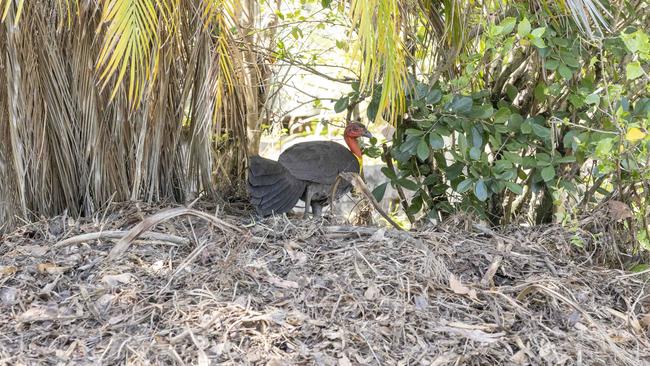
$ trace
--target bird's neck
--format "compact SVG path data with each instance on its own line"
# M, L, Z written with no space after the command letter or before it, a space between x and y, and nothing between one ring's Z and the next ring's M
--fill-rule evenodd
M356 138L351 137L347 136L344 136L344 139L348 147L353 154L357 159L359 164L359 169L360 169L359 173L361 174L363 167L363 162L361 149Z
M352 137L346 135L345 137L344 135L344 139L347 145L350 150L357 158L361 163L362 158L362 154L361 149L356 138Z

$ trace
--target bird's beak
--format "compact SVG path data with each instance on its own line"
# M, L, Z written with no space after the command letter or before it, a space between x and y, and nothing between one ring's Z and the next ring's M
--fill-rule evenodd
M365 130L365 132L361 135L367 138L371 138L373 137L371 133L367 130Z

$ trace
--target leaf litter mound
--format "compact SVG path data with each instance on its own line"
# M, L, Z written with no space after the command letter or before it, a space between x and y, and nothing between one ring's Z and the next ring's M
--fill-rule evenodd
M200 209L205 217L165 214L166 209L135 204L115 205L93 218L77 220L64 216L25 225L0 239L0 364L223 364L412 365L650 365L648 273L636 274L586 265L589 256L572 250L573 235L558 227L510 228L499 233L459 219L411 233L373 227L355 227L311 220L289 220L282 216L255 222L247 215L231 216L207 206ZM132 227L130 242L118 240Z

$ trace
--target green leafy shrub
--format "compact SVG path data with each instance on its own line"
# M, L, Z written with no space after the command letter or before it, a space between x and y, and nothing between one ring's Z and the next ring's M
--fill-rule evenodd
M429 83L424 75L411 75L407 88L408 114L399 122L389 154L396 162L396 169L384 168L390 185L415 192L406 211L415 217L443 218L455 210L469 210L494 223L508 223L516 217L528 216L538 224L586 212L601 199L616 199L632 207L636 220L627 226L634 229L640 242L648 241L647 198L650 187L650 105L648 81L648 36L643 30L630 27L597 45L591 45L574 32L560 29L556 24L543 24L531 14L505 18L497 24L490 24L475 43L476 50L461 56L458 71L450 78L441 77ZM376 111L370 104L367 116L372 120ZM379 186L375 192L379 199L385 187Z

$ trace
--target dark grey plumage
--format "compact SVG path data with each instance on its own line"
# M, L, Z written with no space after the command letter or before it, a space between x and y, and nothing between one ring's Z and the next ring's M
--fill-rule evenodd
M305 190L306 183L294 177L278 162L257 156L254 156L249 159L249 166L248 187L251 198L251 202L259 214L265 216L275 213L280 213L287 212L293 208Z
M274 213L278 214L289 212L301 198L306 204L305 212L307 213L310 205L315 216L320 215L323 206L328 204L333 186L340 172L360 172L359 162L352 152L340 144L329 141L316 141L295 144L281 154L277 162L257 156L250 157L248 184L252 204L256 207L257 212L264 216ZM342 179L338 186L335 199L351 190L351 184Z

